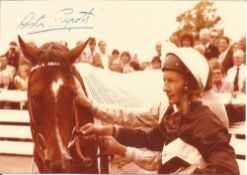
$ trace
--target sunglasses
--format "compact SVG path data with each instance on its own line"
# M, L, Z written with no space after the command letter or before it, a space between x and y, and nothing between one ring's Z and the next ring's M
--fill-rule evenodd
M212 35L211 38L218 38L218 36Z
M220 75L221 74L220 70L219 72L213 72L213 75Z

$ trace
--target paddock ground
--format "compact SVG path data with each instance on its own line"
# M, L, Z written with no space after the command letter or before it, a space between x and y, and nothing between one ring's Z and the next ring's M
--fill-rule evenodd
M30 173L30 171L32 160L33 159L32 156L20 156L4 155L0 155L0 173Z
M31 170L32 158L33 160L32 156L20 156L4 155L0 155L0 173L31 173L30 170ZM237 160L239 165L240 170L240 174L246 174L245 167L246 162L242 160L242 161ZM143 174L143 173L144 172L140 173ZM127 173L129 172L124 172ZM150 174L149 172L148 174Z
M5 155L0 155L0 173L19 173L17 174L26 173L31 173L31 169L33 158L32 156L23 156ZM128 165L121 169L115 168L114 167L111 169L114 173L133 174L154 174L154 172L149 172L141 169L136 166L136 165L132 163ZM34 168L34 173L38 172L36 171L35 170L37 169Z

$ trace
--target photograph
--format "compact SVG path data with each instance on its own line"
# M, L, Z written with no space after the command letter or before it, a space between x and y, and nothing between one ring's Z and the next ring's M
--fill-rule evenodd
M55 173L78 174L246 174L246 165L245 139L246 94L246 0L120 0L116 1L110 0L0 0L0 174L51 174Z

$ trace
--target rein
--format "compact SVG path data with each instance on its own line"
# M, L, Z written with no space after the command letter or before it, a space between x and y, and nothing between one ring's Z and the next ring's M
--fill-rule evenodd
M72 136L72 142L69 143L68 148L70 145L70 143L75 143L75 145L77 153L81 160L83 160L83 166L87 167L91 166L93 162L91 158L85 157L82 153L80 147L79 139L79 135L78 132L80 128L79 123L79 118L77 105L74 103L73 105L75 113L75 127L72 134L73 138ZM74 141L76 142L73 142Z

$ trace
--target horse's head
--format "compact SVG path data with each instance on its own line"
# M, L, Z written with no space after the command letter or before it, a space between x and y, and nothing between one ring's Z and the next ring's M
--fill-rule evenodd
M72 132L76 127L76 125L93 121L92 116L86 109L83 111L79 110L75 110L74 98L78 92L84 90L83 83L73 65L74 60L79 56L86 46L89 40L71 50L61 44L53 42L47 43L39 48L35 48L24 42L19 35L19 43L24 55L32 62L33 66L29 79L28 92L28 107L30 115L30 123L34 144L35 142L34 155L35 161L38 167L41 172L73 172L77 171L73 166L75 161L78 161L80 156L74 157L69 148L74 140ZM88 149L86 144L80 140L80 147L84 149ZM90 154L90 149L88 153L83 152L85 155Z

